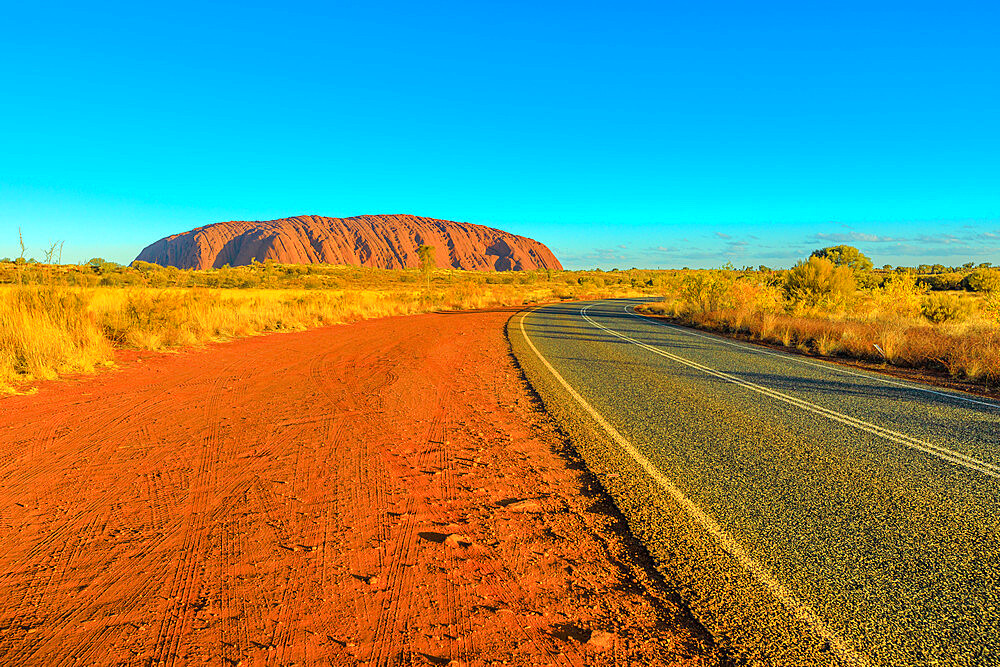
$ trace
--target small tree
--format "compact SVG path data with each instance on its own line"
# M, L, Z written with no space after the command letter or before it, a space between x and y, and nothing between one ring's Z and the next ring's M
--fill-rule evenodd
M113 271L121 266L117 263L108 261L103 258L96 257L91 259L86 263L96 274L105 274Z
M26 249L21 228L18 226L18 233L20 249L20 254L16 261L18 268L18 283L19 285L23 284L23 265L25 264L25 260L24 256Z
M970 301L951 294L931 294L925 297L921 305L921 312L927 319L936 324L946 322L967 320L971 315L973 310Z
M59 264L61 261L62 247L65 241L53 241L48 248L43 251L45 258L45 264L53 264L52 260L55 258Z
M844 245L823 248L813 251L811 257L823 258L828 260L836 266L845 266L856 271L871 271L873 268L873 262L858 249L852 246Z
M431 273L435 267L434 247L427 245L420 245L417 250L421 272L424 277L428 287Z

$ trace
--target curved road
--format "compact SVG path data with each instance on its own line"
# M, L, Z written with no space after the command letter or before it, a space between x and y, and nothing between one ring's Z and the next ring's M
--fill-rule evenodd
M1000 403L724 339L634 314L635 299L551 305L516 316L509 325L511 342L532 383L582 444L581 451L615 497L631 524L704 622L750 662L898 665L1000 665Z

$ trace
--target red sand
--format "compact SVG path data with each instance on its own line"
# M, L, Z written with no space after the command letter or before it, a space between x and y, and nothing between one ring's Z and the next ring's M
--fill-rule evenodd
M46 383L37 395L0 399L0 663L52 665L498 664L715 664L707 638L680 613L624 530L617 513L578 462L558 452L562 439L538 409L515 370L502 330L509 311L395 317L293 334L264 336L182 353L133 357L121 370L82 380Z
M254 259L258 261L272 260L285 264L328 263L396 269L420 266L417 248L423 244L434 247L437 267L480 271L507 270L562 269L561 264L546 246L532 239L485 226L407 215L368 215L348 218L329 218L318 216L304 216L268 221L250 222L238 221L217 223L159 240L143 250L136 259L183 268L206 269L250 264Z

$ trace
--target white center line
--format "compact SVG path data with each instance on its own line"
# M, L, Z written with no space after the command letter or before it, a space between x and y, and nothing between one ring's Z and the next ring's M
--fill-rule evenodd
M697 524L744 568L757 578L782 605L826 642L843 662L862 667L868 665L867 658L848 645L826 626L813 610L803 603L759 563L714 520L690 500L664 475L575 390L536 348L525 330L524 321L528 313L522 313L519 324L524 340L544 366L567 391L570 395L596 422L650 477L674 499Z
M723 338L690 330L686 328L636 313L635 306L626 306L625 311L628 315L641 321L670 329L683 334L708 340L742 350L749 353L773 356L784 360L802 364L845 375L859 377L869 380L943 397L952 400L980 405L1000 411L1000 404L983 400L979 400L958 394L935 390L908 383L891 380L878 375L851 371L834 364L809 361L793 354L772 351L762 347L734 342Z
M1000 467L945 447L938 446L898 432L815 404L717 370L658 348L616 331L597 322L586 313L595 304L591 304L580 310L581 316L593 326L658 355L725 381L771 397L806 411L819 415L848 426L873 434L882 438L992 477L1000 480Z

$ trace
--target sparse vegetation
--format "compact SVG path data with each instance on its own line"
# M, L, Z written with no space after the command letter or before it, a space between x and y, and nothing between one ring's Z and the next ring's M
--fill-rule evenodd
M901 366L939 370L965 381L993 386L1000 382L1000 272L988 266L973 267L971 263L958 272L940 265L941 285L965 290L934 291L935 284L915 271L884 268L878 272L864 267L869 263L858 264L849 247L820 250L788 271L759 270L682 272L663 283L664 301L642 307L649 313L670 317L684 324L732 334L821 355L840 356Z
M963 284L968 290L975 292L993 293L1000 292L1000 270L989 268L979 269L964 277Z
M789 270L723 268L714 270L543 271L484 273L429 268L394 270L324 265L285 265L255 261L251 265L198 271L138 262L126 267L96 257L81 265L53 265L22 259L0 262L0 391L11 391L66 372L89 372L113 361L116 348L162 350L272 331L285 331L368 318L442 310L526 304L565 299L663 295L664 299L646 309L690 325L732 333L812 353L942 370L972 382L995 384L1000 380L1000 270L985 266L864 269L844 246L834 253L818 252Z
M270 262L205 271L190 271L141 262L125 267L96 257L83 265L64 266L33 263L0 262L0 295L0 392L27 387L32 381L74 372L90 372L113 361L116 348L163 350L273 331L287 331L369 318L425 312L516 305L571 298L649 295L660 283L655 271L595 272L533 272L479 273L427 268L420 270L387 270L327 265L277 265Z

